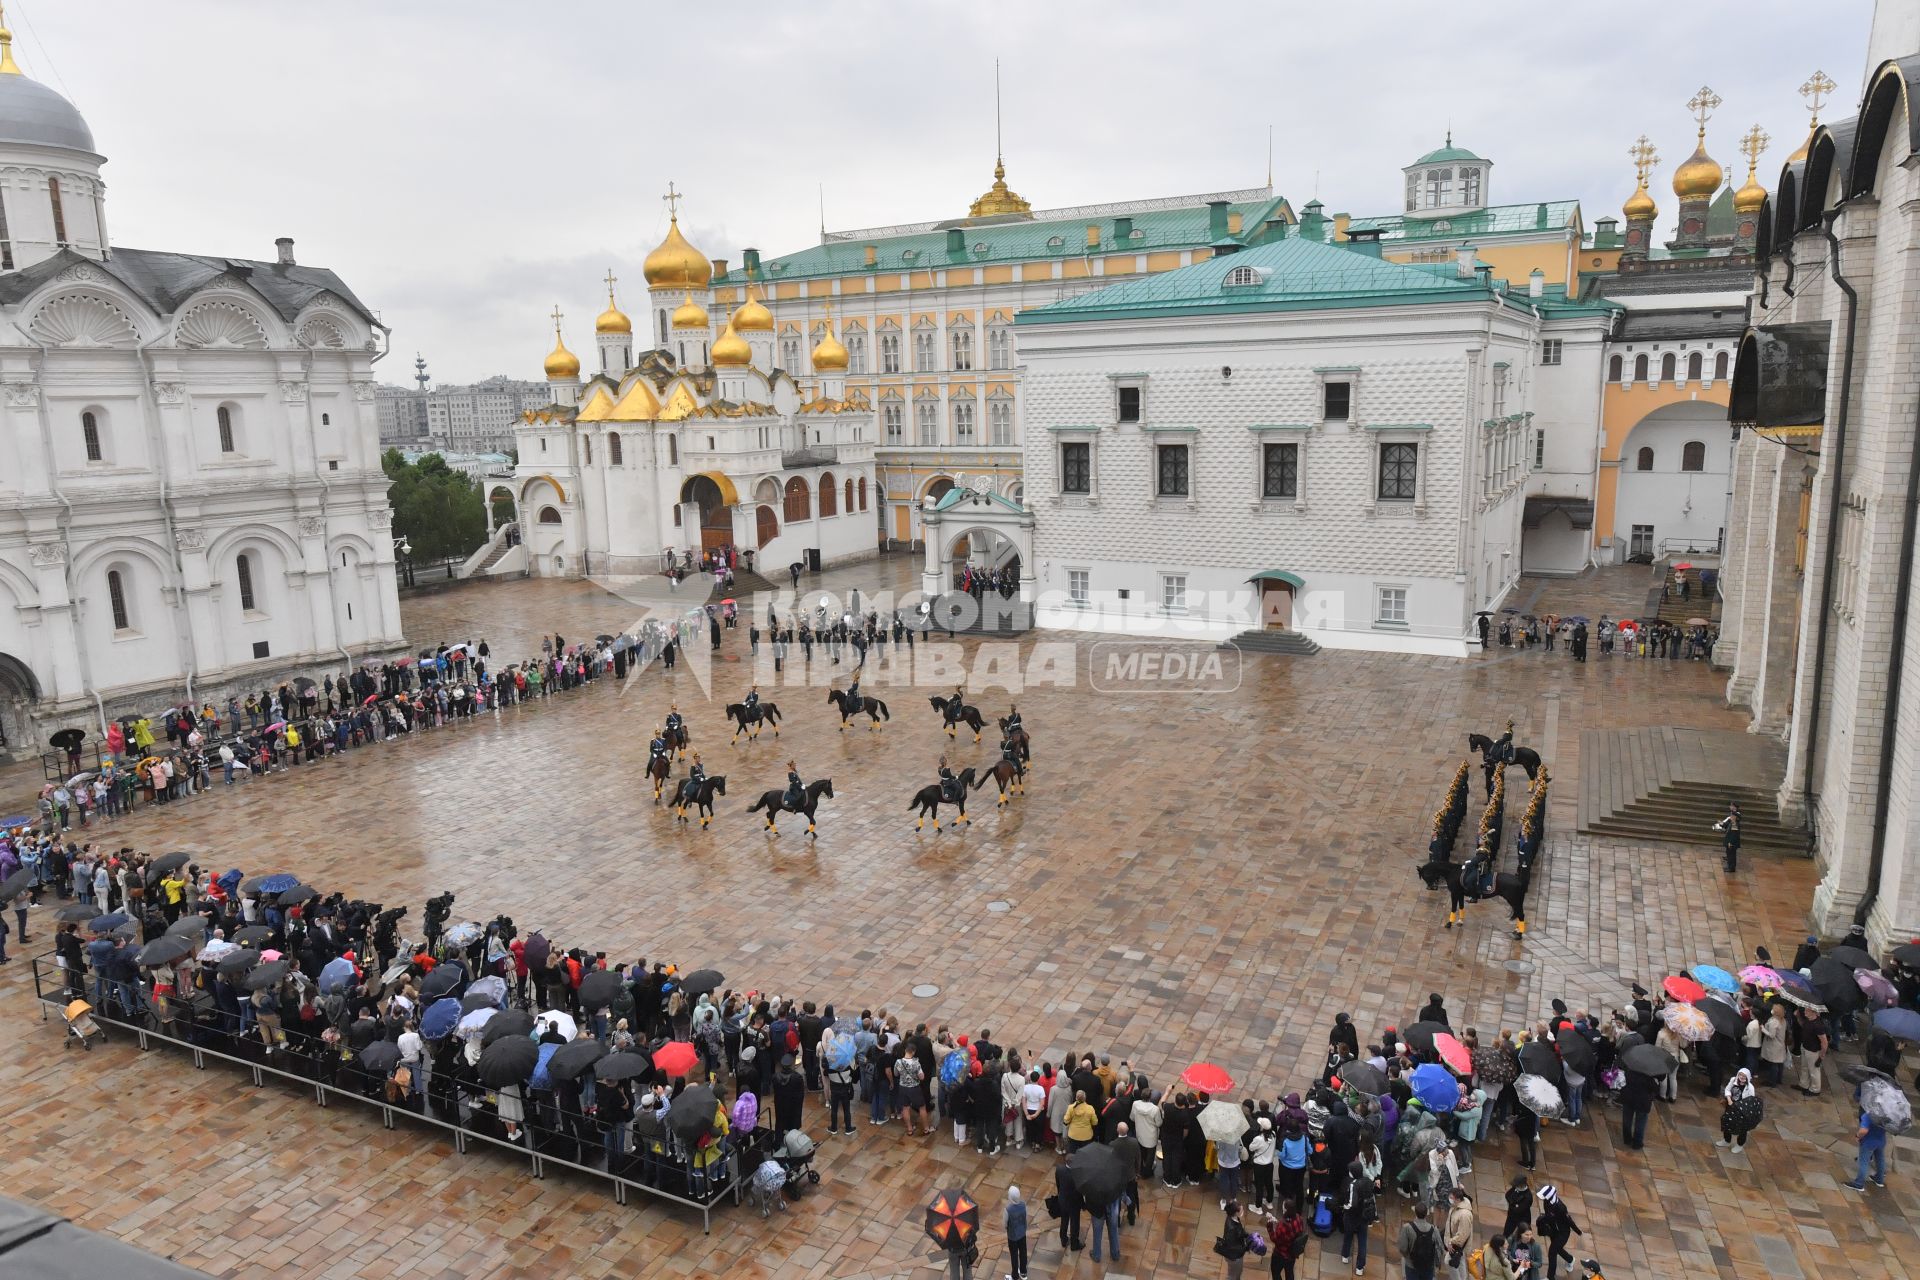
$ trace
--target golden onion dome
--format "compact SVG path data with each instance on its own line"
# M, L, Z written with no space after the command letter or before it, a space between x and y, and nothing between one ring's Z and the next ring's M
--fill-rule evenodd
M847 348L837 339L830 325L819 342L812 350L810 359L816 372L836 372L843 373L848 369L849 355Z
M743 305L737 309L732 318L732 325L738 332L772 332L774 328L774 321L770 310L758 299L749 294Z
M549 381L568 381L578 379L581 367L580 360L565 345L563 340L556 333L556 345L544 362L544 371Z
M1658 214L1658 208L1643 180L1622 207L1628 221L1652 220Z
M730 322L722 335L712 346L710 352L710 362L715 367L745 367L750 364L752 352L748 342L735 331Z
M689 292L681 305L674 310L671 317L671 326L675 329L705 329L710 327L709 315L701 305L694 301Z
M1724 172L1721 166L1706 153L1702 137L1692 156L1675 170L1672 182L1674 193L1682 199L1709 199L1715 195L1724 181Z
M712 277L712 264L681 234L674 216L666 238L643 261L643 274L650 288L668 288L707 289Z
M629 334L633 331L629 317L617 309L610 298L609 307L596 318L595 327L596 334Z
M1768 193L1765 187L1759 184L1751 167L1746 183L1735 192L1733 202L1735 211L1742 214L1759 212L1768 198Z

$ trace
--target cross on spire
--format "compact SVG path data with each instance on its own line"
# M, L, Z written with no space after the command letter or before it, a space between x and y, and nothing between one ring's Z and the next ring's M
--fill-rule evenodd
M1765 133L1757 123L1740 140L1740 148L1749 161L1749 176L1751 177L1757 167L1758 156L1766 150L1771 141L1770 136Z
M617 278L610 268L604 280L607 287L610 307L614 301L614 287L617 283Z
M1818 112L1826 99L1837 87L1836 83L1821 70L1817 70L1800 87L1798 91L1809 108L1810 114L1810 129L1818 123Z
M674 183L670 181L666 194L662 197L663 201L669 205L671 220L677 221L677 204L680 199L684 198L682 193L678 193L675 188Z
M1656 150L1646 135L1642 134L1629 148L1628 153L1634 163L1639 184L1644 186L1652 170L1660 161Z
M557 304L556 304L551 317L554 323L557 339L561 334L561 323L563 319L563 313Z
M1713 111L1722 103L1722 99L1704 84L1686 104L1698 124L1700 138L1704 138L1705 126Z

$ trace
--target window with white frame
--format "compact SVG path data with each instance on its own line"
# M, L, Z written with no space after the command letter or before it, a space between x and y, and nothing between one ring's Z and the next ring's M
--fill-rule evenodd
M1544 468L1544 461L1546 432L1544 428L1535 427L1532 432L1532 468L1537 471Z
M900 335L896 332L884 332L879 335L881 368L882 374L898 374L901 370Z
M988 406L989 413L990 443L994 446L1004 447L1013 445L1013 400L1003 395L989 399Z
M220 451L225 454L237 453L237 414L231 405L221 405L216 410L216 421Z
M1298 498L1299 462L1299 446L1297 442L1268 442L1261 445L1262 465L1261 495L1263 499L1274 500L1283 499L1292 500Z
M1157 444L1155 448L1156 478L1155 495L1162 498L1185 498L1190 495L1189 450L1186 444Z
M1451 202L1453 172L1451 168L1429 169L1426 173L1427 208L1435 208L1444 206Z
M1329 379L1323 382L1323 393L1322 416L1325 421L1348 421L1351 415L1352 401L1352 382L1344 379Z
M949 332L952 356L951 367L955 370L971 370L973 366L974 334L971 326L963 322Z
M952 403L954 434L954 440L957 445L967 446L974 444L975 430L975 405L971 399L957 399Z
M1089 602L1089 589L1090 571L1083 569L1070 569L1066 571L1069 602L1078 607L1085 607Z
M1408 589L1403 586L1381 586L1376 588L1376 623L1383 626L1405 627L1408 623Z
M795 332L790 331L782 335L780 342L780 368L790 373L801 372L800 336Z
M1378 452L1377 498L1381 501L1414 501L1418 495L1418 479L1419 445L1409 442L1392 442L1380 444Z
M1469 206L1478 205L1481 201L1481 170L1474 167L1466 167L1461 170L1463 203Z
M1563 339L1544 339L1541 344L1540 351L1540 364L1544 366L1557 366L1562 363L1563 351Z
M1166 573L1160 576L1160 603L1163 610L1169 613L1184 613L1187 608L1187 576L1183 574Z
M119 568L109 570L107 576L109 601L114 628L116 632L127 632L132 630L126 583L126 571Z
M864 331L850 327L846 335L846 345L848 352L848 370L850 374L861 375L867 374L867 341Z
M82 412L81 417L82 434L86 460L92 462L104 461L103 437L99 411L90 409Z
M925 325L916 329L914 333L914 368L916 372L930 372L935 370L935 334L931 325Z
M1140 423L1144 417L1144 386L1137 380L1116 383L1115 421L1123 423Z
M938 403L932 397L920 399L916 404L916 443L923 447L938 446Z
M1011 329L1008 325L994 325L989 330L989 368L996 370L1004 370L1012 367L1011 345L1012 347Z
M1508 381L1508 370L1504 367L1497 367L1493 370L1492 387L1492 417L1501 419L1506 413L1506 401Z
M886 440L889 445L899 445L903 443L903 428L904 406L897 401L883 402L882 409L883 422Z
M237 586L240 606L243 612L256 612L256 599L251 557L245 552L236 557L235 565Z
M1066 441L1059 444L1059 463L1060 493L1067 495L1091 496L1093 469L1092 462L1093 444L1088 441Z

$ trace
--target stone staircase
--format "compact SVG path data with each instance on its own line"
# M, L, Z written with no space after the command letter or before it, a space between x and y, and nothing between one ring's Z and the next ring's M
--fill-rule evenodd
M1784 768L1784 749L1772 740L1744 733L1664 728L1588 731L1581 733L1578 830L1629 841L1719 846L1720 836L1711 827L1724 816L1728 802L1739 804L1742 818L1742 852L1805 856L1808 843L1804 832L1780 824L1775 799Z
M1250 653L1278 654L1308 656L1319 653L1322 649L1319 645L1301 632L1290 630L1253 629L1241 633L1220 644L1218 648L1231 648Z
M1716 600L1702 575L1706 573L1717 575L1717 563L1705 563L1676 576L1664 565L1659 565L1643 616L1681 624L1694 617L1712 618ZM1669 591L1666 599L1660 598L1663 581L1670 582L1677 577L1685 580L1689 587L1689 599L1682 601L1677 585Z

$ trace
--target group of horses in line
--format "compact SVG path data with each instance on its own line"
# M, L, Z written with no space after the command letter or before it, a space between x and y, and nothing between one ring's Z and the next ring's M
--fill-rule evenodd
M1524 937L1526 929L1525 904L1531 885L1532 857L1521 858L1517 871L1488 874L1498 856L1498 849L1477 849L1465 862L1452 862L1446 850L1435 848L1417 870L1422 883L1432 892L1445 887L1450 898L1449 929L1457 917L1464 924L1464 907L1470 902L1494 897L1508 906L1516 940ZM1536 781L1544 768L1539 754L1530 748L1510 746L1478 733L1468 734L1469 749L1481 752L1490 801L1495 774L1512 764L1523 768L1530 782Z
M983 769L970 766L957 772L951 794L940 781L918 789L908 803L909 812L917 812L915 831L921 831L930 817L936 832L942 830L938 811L943 804L955 809L954 827L972 824L966 813L967 795L993 781L998 789L996 808L1009 804L1013 796L1025 794L1025 773L1031 759L1031 735L1002 717L997 723L1013 752ZM715 812L715 798L726 794L728 780L723 773L683 779L666 798L673 758L684 759L692 743L685 725L663 730L667 753L650 758L646 772L653 784L655 805L664 801L675 810L676 822L687 822L692 808L702 829L708 827ZM808 836L817 840L816 817L820 801L835 797L831 779L823 778L804 785L797 804L784 788L765 791L745 812L765 814L767 832L778 837L777 816L785 811L805 816ZM724 713L735 726L730 745L744 736L753 742L766 727L778 738L781 715L777 702L764 701L725 704ZM891 713L883 700L829 688L827 700L838 711L842 733L855 715L868 715L870 731L877 732ZM957 725L966 725L979 743L986 719L957 694L928 698L933 710L941 715L949 738L957 737Z

